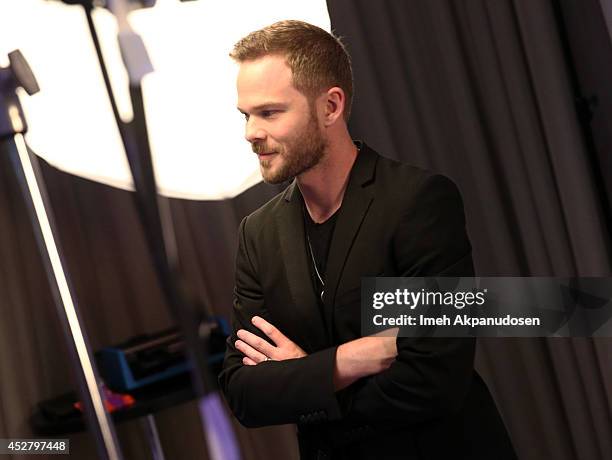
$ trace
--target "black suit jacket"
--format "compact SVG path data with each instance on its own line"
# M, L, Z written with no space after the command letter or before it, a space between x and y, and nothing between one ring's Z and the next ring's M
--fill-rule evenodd
M454 184L447 178L383 158L363 143L349 178L330 247L325 276L324 310L320 313L310 277L302 211L303 200L295 181L284 191L240 223L236 271L235 299L232 318L233 335L229 337L220 383L233 414L247 427L296 423L302 458L366 458L379 459L514 458L505 429L484 383L473 369L475 339L397 338L398 357L388 370L361 380L335 394L332 380L337 345L360 337L360 304L361 276L473 276L471 248L466 232L462 200ZM246 366L242 364L242 353L235 349L236 331L243 328L264 337L249 321L256 314L267 319L309 354L304 358Z

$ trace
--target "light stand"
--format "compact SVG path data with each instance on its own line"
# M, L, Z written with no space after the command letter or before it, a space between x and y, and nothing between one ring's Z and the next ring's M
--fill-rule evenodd
M27 125L23 111L16 92L20 86L30 95L39 91L37 82L27 63L19 51L13 51L9 56L9 67L0 68L0 154L7 154L12 164L23 195L57 310L59 318L78 382L78 390L89 426L94 435L99 457L104 460L122 460L122 456L112 421L106 411L98 382L100 381L85 332L82 328L75 296L67 274L57 236L57 230L45 185L37 158L28 148L24 136L27 131Z
M127 14L135 2L124 0L106 0L106 6L116 17L119 29L118 38L123 61L129 74L130 94L134 116L132 123L124 123L119 116L115 99L99 44L94 22L91 15L93 7L91 1L85 0L80 2L73 0L70 3L80 3L84 9L114 115L124 146L134 181L135 195L138 212L154 262L157 275L168 306L184 337L192 372L192 382L198 403L200 417L205 433L210 457L214 460L239 460L240 452L229 419L223 405L215 376L211 375L208 365L208 345L211 331L216 326L209 309L189 293L181 275L173 223L167 201L160 199L158 194L148 138L142 91L142 78L153 70L145 46L140 36L132 30L127 19ZM154 1L147 1L145 6L151 6Z

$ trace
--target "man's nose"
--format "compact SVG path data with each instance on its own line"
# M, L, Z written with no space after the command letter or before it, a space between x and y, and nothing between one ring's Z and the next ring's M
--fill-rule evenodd
M247 120L245 130L245 138L248 142L252 143L256 141L264 140L266 136L265 131L258 126L254 118L255 117L251 117Z

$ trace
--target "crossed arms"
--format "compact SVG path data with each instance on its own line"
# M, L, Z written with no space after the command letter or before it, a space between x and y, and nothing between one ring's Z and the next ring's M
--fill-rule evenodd
M334 365L333 384L336 392L345 388L361 378L381 372L388 368L397 356L396 335L392 336L384 337L363 337L340 345L337 349ZM297 359L305 357L307 353L287 337L273 325L259 316L254 316L251 321L253 325L266 335L272 343L245 329L241 329L237 331L238 340L234 344L235 348L244 354L243 364L250 366L257 365L270 359L274 361L283 361L289 359Z
M236 264L236 285L232 324L234 333L228 340L224 367L219 379L230 408L243 425L250 427L290 423L318 423L326 421L344 421L354 423L402 422L418 424L445 415L460 408L469 388L473 371L474 339L388 338L366 337L307 354L295 343L272 325L263 301L263 294L252 260L253 242L249 241L245 218L239 228L239 246ZM399 276L469 276L473 270L469 243L466 236L461 199L453 183L440 176L433 176L423 182L413 204L401 219L394 242ZM426 235L418 244L409 244L401 235Z

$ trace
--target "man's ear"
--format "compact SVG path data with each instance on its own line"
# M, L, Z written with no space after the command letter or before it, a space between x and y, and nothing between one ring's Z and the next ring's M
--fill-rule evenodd
M325 112L324 123L326 127L333 125L338 119L343 119L346 98L343 90L339 87L331 87L325 94Z

